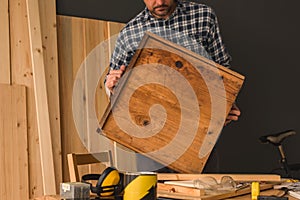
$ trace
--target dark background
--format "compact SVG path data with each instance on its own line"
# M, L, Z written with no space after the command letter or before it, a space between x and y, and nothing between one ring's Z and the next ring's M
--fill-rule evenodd
M300 132L300 93L298 89L300 82L299 48L300 44L300 23L299 0L225 0L194 0L209 5L215 10L218 17L223 39L233 59L232 69L246 76L245 82L237 101L242 113L240 120L225 127L216 146L216 153L212 158L219 161L219 172L230 173L268 173L272 169L278 166L279 155L275 147L261 144L258 139L260 136L279 132L289 129L293 129ZM143 0L131 0L127 1L113 0L108 1L94 0L57 0L57 14L100 19L126 23L144 8ZM286 151L290 162L300 162L300 133L298 134L284 141Z

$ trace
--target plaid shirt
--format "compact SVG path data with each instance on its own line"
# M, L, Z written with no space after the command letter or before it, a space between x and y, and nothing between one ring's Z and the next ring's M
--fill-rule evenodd
M127 24L121 31L117 40L115 49L110 62L110 69L119 69L121 65L129 66L128 65L144 35L144 31L149 31L180 45L188 49L206 57L224 66L228 66L231 59L222 41L218 24L217 18L213 10L209 7L205 5L192 2L178 0L178 3L177 7L168 19L158 19L152 16L148 9L146 8Z

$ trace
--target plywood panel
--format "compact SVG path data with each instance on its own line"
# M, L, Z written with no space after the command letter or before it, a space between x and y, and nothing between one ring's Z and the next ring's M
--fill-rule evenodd
M12 84L16 84L23 85L27 87L26 93L27 103L27 117L29 162L29 178L30 198L43 195L42 180L42 176L40 163L39 144L39 139L37 129L36 115L34 95L33 84L32 71L30 59L30 54L28 24L27 19L26 0L9 0L10 16L10 32L11 64L11 70Z
M244 77L197 54L148 32L144 37L137 52L131 62L112 98L112 106L108 108L108 118L104 117L100 124L105 135L131 149L144 154L179 172L188 173L201 173L211 151L221 132L227 115L243 83Z
M28 28L29 32L31 61L33 72L34 89L35 95L38 128L40 147L41 162L43 183L43 191L45 195L50 195L56 194L56 184L55 179L53 155L52 148L51 135L49 113L45 72L44 57L43 53L42 36L40 19L39 10L39 4L38 0L29 0L25 2L27 6L28 24Z
M8 85L0 84L0 147L0 171L2 182L0 185L0 200L23 199L29 199L28 155L27 136L26 104L26 90L24 86L12 85L14 86Z
M9 84L11 83L10 64L10 47L9 40L10 42L9 29L9 15L8 0L0 0L0 22L2 29L1 27L0 36L0 61L1 59L0 66L0 83L4 83Z

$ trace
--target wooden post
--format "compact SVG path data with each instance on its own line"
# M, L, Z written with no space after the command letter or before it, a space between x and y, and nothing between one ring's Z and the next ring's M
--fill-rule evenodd
M47 195L56 194L54 166L51 137L49 114L46 83L43 52L42 39L40 21L38 0L27 0L28 25L31 51L31 57L32 65L35 96L36 106L39 137L42 172L43 180L43 184L44 194Z

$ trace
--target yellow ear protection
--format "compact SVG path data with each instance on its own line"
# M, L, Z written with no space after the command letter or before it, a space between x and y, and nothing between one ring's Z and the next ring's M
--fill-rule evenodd
M108 196L117 195L121 193L123 188L122 186L123 178L123 174L118 172L115 168L109 167L104 170L102 174L87 174L82 176L82 182L84 182L90 184L90 189L92 193L96 193L99 196ZM98 180L96 186L93 186L91 182L87 182L91 180Z

